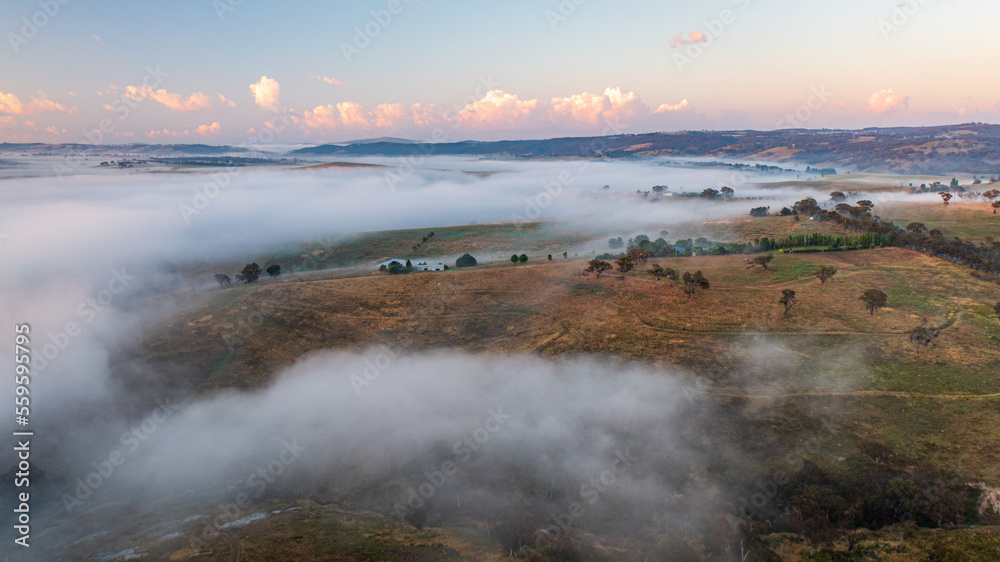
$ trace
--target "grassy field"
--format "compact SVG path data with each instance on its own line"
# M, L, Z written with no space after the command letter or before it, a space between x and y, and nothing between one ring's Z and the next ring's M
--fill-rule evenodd
M574 353L607 354L665 365L678 365L710 376L714 392L753 396L849 397L865 432L884 435L889 442L896 431L912 440L896 440L906 450L928 455L940 462L967 465L971 476L1000 483L1000 466L981 460L976 450L1000 447L1000 435L980 429L969 443L956 442L964 418L959 404L997 405L1000 383L1000 324L989 308L998 298L997 285L975 279L959 266L912 251L890 248L880 250L777 256L767 271L747 268L742 256L677 258L652 261L679 270L702 270L713 286L688 299L678 286L656 281L644 273L606 274L599 279L583 272L584 260L565 260L521 265L499 264L455 271L393 276L375 273L358 277L301 282L273 282L213 292L202 306L189 310L152 339L139 359L155 362L158 356L192 360L206 377L196 383L204 390L227 387L259 387L276 372L311 350L385 344L402 349L463 348L480 352L561 354ZM924 414L961 449L940 451L934 444L940 437L915 434L909 401L939 405ZM924 322L944 328L933 347L917 350L907 333ZM869 287L882 288L889 296L888 306L871 317L857 297ZM783 289L795 289L799 301L786 319L777 301ZM831 282L821 285L811 273L820 265L832 265L840 271ZM980 412L995 427L1000 427L1000 411ZM762 361L770 366L751 378L741 375Z
M1000 214L993 214L989 204L984 202L971 202L953 201L947 207L939 202L892 202L880 203L875 211L885 219L890 220L901 226L914 222L923 222L928 229L940 229L946 237L957 237L970 240L982 241L988 236L1000 240Z
M308 352L323 349L359 349L381 343L397 349L463 349L476 352L539 354L552 357L576 354L612 355L670 369L685 368L693 388L743 418L755 434L770 434L787 443L799 442L816 416L835 421L841 431L812 460L835 473L865 459L857 450L862 441L875 441L908 458L950 471L960 479L1000 486L1000 378L1000 322L990 308L1000 297L998 285L972 277L966 268L921 253L896 248L790 255L777 253L768 270L747 267L743 256L707 256L649 260L681 271L702 270L712 286L688 298L676 284L658 282L642 271L598 277L585 273L586 258L533 259L520 266L501 261L467 269L393 276L368 270L347 275L292 276L203 293L126 355L156 372L196 374L174 383L205 393L227 388L260 388ZM325 507L286 501L259 509L301 509L281 513L216 538L212 559L233 559L232 544L241 549L241 559L421 560L494 559L504 555L476 524L430 527L419 535L411 528L336 506ZM900 527L866 535L855 558L828 553L812 559L906 560L936 556L988 561L1000 548L996 528L939 531ZM587 237L504 225L477 225L438 230L422 255L448 255L470 247L501 255L527 248L539 256ZM424 230L366 234L319 250L340 256L330 262L347 263L400 253ZM814 231L788 217L773 217L707 225L745 238ZM808 558L809 547L797 539L777 535L766 538L771 549L786 559ZM888 305L871 316L857 297L866 288L882 288L889 296ZM917 350L908 332L924 323L942 328L933 346ZM799 299L787 318L777 301L783 289L794 289ZM812 274L822 264L839 269L832 281L822 285ZM163 552L185 553L181 545L164 544Z

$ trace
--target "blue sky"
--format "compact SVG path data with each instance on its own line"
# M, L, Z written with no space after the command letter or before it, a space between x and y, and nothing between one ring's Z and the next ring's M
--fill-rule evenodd
M182 0L154 3L83 0L6 0L0 7L0 141L83 142L111 118L100 142L244 142L270 127L283 143L336 141L384 136L428 138L443 130L446 138L512 138L710 128L851 127L995 121L1000 110L999 35L990 27L1000 20L1000 3L978 0L837 1L800 0L618 1L583 0L279 2L252 0ZM160 69L160 79L149 81L147 68ZM249 85L262 84L256 99Z

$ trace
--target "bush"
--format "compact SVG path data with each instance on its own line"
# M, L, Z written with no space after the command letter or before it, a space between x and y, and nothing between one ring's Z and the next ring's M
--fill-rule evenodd
M456 267L462 268L463 267L472 267L477 265L477 260L470 254L466 253L457 259L456 263Z

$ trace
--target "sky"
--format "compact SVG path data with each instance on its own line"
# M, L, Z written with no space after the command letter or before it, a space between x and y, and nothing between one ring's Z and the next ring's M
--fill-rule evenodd
M0 6L0 142L275 144L320 143L397 136L423 141L511 139L709 129L854 128L1000 121L1000 37L992 27L1000 18L1000 3L989 0L710 0L706 1L602 0L399 0L263 2L259 0L184 0L124 3L107 0L5 0Z

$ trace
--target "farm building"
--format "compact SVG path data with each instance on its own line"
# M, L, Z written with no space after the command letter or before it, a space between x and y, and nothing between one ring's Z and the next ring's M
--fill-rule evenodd
M444 271L446 268L445 264L439 263L437 264L418 264L414 267L416 271Z

